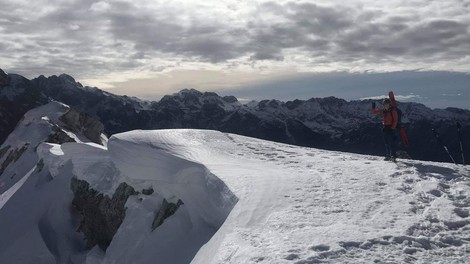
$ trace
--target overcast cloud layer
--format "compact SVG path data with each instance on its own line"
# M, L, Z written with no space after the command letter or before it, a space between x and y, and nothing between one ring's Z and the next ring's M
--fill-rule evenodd
M342 71L361 72L365 71L436 70L470 72L470 0L418 0L410 1L400 0L378 1L371 0L337 1L264 1L244 0L192 1L142 0L138 1L44 0L31 1L9 0L0 0L0 67L9 72L16 72L30 77L66 72L80 79L94 80L96 85L104 86L113 81L124 81L130 78L147 78L156 73L174 70L217 70L266 71L287 68L299 71Z

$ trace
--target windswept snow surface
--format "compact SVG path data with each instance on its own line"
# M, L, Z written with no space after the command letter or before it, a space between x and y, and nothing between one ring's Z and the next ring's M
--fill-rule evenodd
M44 163L44 169L34 168L19 189L13 193L0 212L0 263L96 263L198 263L404 263L467 263L470 256L470 168L451 164L414 161L387 162L377 157L298 147L209 130L166 130L144 131L137 130L115 135L110 138L107 147L89 143L40 144L36 153ZM71 176L88 181L93 188L108 195L112 194L121 181L125 181L139 191L151 187L156 191L151 195L131 196L127 202L126 216L105 253L97 247L89 251L84 248L82 237L74 231L78 226L77 217L67 209L73 197L70 187ZM160 226L151 231L152 222L164 198L171 202L180 199L185 203Z
M136 131L120 134L110 140L110 149L116 140L142 147L155 149L155 160L169 173L176 168L163 156L173 156L206 166L209 171L221 179L239 200L219 230L197 254L191 263L349 263L380 262L463 263L470 258L468 209L470 205L469 168L447 164L425 162L401 161L396 164L383 161L379 157L365 156L298 147L212 131L194 130L162 130L158 131ZM145 168L150 160L142 161L140 156L131 162ZM133 179L150 179L142 170L134 174Z

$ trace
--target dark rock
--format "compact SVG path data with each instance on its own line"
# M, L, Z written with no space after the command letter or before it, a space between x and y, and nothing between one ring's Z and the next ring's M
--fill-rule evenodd
M14 129L26 112L34 108L47 103L49 99L37 89L33 86L31 82L25 78L18 75L10 74L7 82L1 81L3 83L0 87L0 145L4 142L8 136ZM14 97L2 95L3 89L8 89L9 93L13 93ZM2 77L0 79L4 79L5 76Z
M59 79L60 78L64 80L73 84L77 84L76 83L75 79L71 76L67 74L63 73L64 74L59 75Z
M150 195L154 193L154 191L152 187L151 187L147 189L143 189L142 191L142 194L146 195Z
M10 146L6 146L2 148L0 148L0 159L3 158L3 157L7 152L9 150Z
M173 215L176 211L183 203L181 200L178 200L176 204L174 203L170 203L165 199L164 199L161 206L159 210L156 214L154 220L152 224L152 230L154 230L158 227L163 224L164 220Z
M74 139L69 136L69 135L59 128L55 126L52 129L52 131L49 135L45 142L58 144L62 144L68 142L76 142Z
M9 85L10 81L10 79L8 75L1 69L0 70L0 87L7 86Z
M66 128L71 130L73 132L82 133L89 139L93 142L98 144L102 144L101 139L101 134L103 133L104 127L102 123L86 114L81 112L76 111L76 110L72 108L59 118L65 124Z
M45 163L44 165L44 160L42 159L40 159L37 164L37 168L38 172L41 172L44 167Z
M78 231L84 232L87 242L87 247L91 248L97 245L102 249L106 250L125 217L126 208L125 204L129 196L138 194L133 188L125 183L121 183L111 198L102 194L91 188L88 182L73 177L71 181L71 188L74 194L72 204L74 209L80 214L81 218L80 225Z
M228 103L233 103L238 102L238 99L234 96L226 96L222 97L223 100Z
M0 176L1 176L7 167L12 163L17 161L28 148L29 144L25 144L19 149L15 149L10 151L8 155L0 167Z

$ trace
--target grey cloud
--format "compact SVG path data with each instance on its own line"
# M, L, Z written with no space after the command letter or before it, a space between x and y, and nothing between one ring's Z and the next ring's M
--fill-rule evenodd
M249 26L253 28L250 38L251 39L246 48L246 52L254 52L253 58L263 60L268 59L279 60L283 57L282 50L289 48L300 48L314 52L324 54L322 49L327 49L331 42L330 38L351 26L353 23L351 19L344 15L348 10L344 8L338 8L324 7L313 4L301 4L291 3L282 5L272 2L268 2L261 6L258 12L263 13L268 12L278 16L284 21L271 24L265 24L254 21Z
M293 2L282 4L273 1L264 3L253 9L252 15L243 18L243 23L221 19L219 23L208 22L204 18L179 9L162 8L154 10L140 8L133 4L121 1L110 2L109 8L95 11L89 9L96 1L89 0L83 1L77 0L55 5L56 9L33 22L26 11L17 11L13 2L9 2L0 11L0 33L3 39L0 45L0 56L10 58L17 58L13 65L9 65L10 69L28 68L35 73L44 73L38 69L45 65L51 70L69 71L78 75L143 67L148 60L162 55L174 58L175 63L186 61L197 61L213 63L224 63L232 68L237 66L228 60L249 57L249 62L267 60L277 61L286 60L286 50L299 50L311 58L313 63L347 63L361 61L376 63L392 64L398 61L413 63L417 60L431 64L437 60L453 60L467 55L470 48L469 22L453 18L424 18L386 10L348 7L344 5L323 6L319 4ZM161 69L161 65L148 65L147 68ZM460 5L454 9L467 8L462 0ZM28 57L20 59L26 53Z
M381 11L374 12L368 11L366 15L360 10L355 10L338 7L321 7L315 4L297 4L293 3L282 6L274 3L264 5L269 12L274 12L288 21L283 23L282 28L278 25L269 25L258 33L253 39L253 46L263 46L267 42L268 50L272 51L274 55L279 56L284 48L298 48L308 52L313 56L328 56L330 60L339 62L344 61L349 62L357 60L364 60L372 62L383 61L385 57L392 60L415 60L416 58L451 59L461 56L466 51L470 50L470 43L469 24L465 22L442 19L436 19L418 24L407 16L392 16L384 21L378 22L373 19L383 15ZM265 53L264 57L269 57Z
M324 36L330 36L338 33L342 30L352 27L354 24L353 18L349 15L352 11L352 10L344 8L338 6L333 8L331 7L324 7L314 4L304 3L302 4L287 4L291 11L287 17L288 18L295 23L295 25L312 34L316 34Z
M90 12L89 8L94 1L69 1L65 4L56 4L54 10L45 14L37 20L24 16L24 11L17 13L11 11L11 15L19 17L16 21L10 19L6 10L0 11L1 16L6 15L7 19L0 20L0 26L7 38L2 41L5 47L1 49L11 58L16 58L13 64L8 66L9 72L17 72L32 77L41 74L57 74L69 71L78 77L85 76L89 77L103 75L110 72L135 68L143 64L135 60L133 50L128 50L109 39L110 33L108 33L105 26L107 18ZM79 25L78 29L73 30L70 25Z
M249 45L255 54L254 58L278 58L282 57L282 50L288 48L298 48L310 51L312 56L324 56L327 49L334 43L332 39L336 36L349 28L353 26L353 19L347 16L350 10L343 8L324 7L313 4L304 3L304 4L291 3L282 5L271 2L261 6L260 12L271 12L287 22L275 24L261 25L253 24L254 27L252 40ZM269 51L273 52L271 56L267 54Z
M216 63L239 57L244 53L243 46L244 29L230 28L226 28L214 25L199 24L195 21L186 27L179 24L171 18L171 15L177 16L177 14L170 14L160 17L152 13L148 13L144 10L140 10L128 5L127 10L132 10L127 14L123 14L117 10L112 11L109 15L111 23L111 32L116 39L122 39L134 43L137 50L141 52L145 52L152 51L173 54L176 56L182 56L192 57L196 60L206 61Z
M470 35L468 31L468 25L461 22L446 20L436 20L414 26L405 27L394 34L387 34L390 30L384 32L379 39L369 41L370 51L377 56L381 54L390 55L397 55L413 59L425 57L430 57L446 59L454 58L462 55L461 52L470 50Z

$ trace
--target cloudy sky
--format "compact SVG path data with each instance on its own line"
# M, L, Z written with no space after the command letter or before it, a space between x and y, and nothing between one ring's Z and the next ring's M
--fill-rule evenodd
M275 97L283 99L331 95L351 99L383 95L390 84L410 98L420 98L430 105L442 107L453 102L449 99L444 105L426 102L425 98L470 98L470 0L390 0L386 1L364 0L341 1L249 0L141 0L137 1L45 0L0 0L0 68L10 73L18 73L30 78L40 75L67 73L86 85L97 86L113 92L151 99L186 88L216 91L222 94L230 93L250 99ZM427 90L430 78L445 85ZM402 82L411 77L410 83Z

